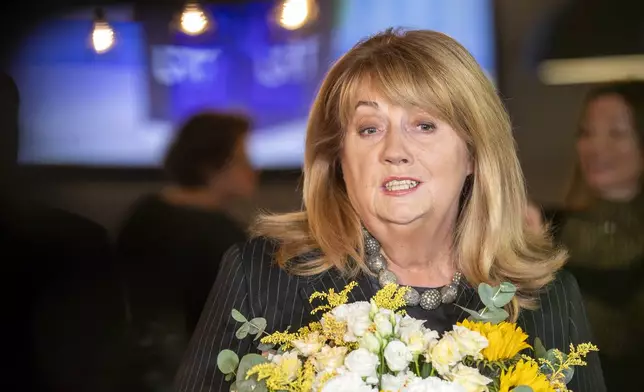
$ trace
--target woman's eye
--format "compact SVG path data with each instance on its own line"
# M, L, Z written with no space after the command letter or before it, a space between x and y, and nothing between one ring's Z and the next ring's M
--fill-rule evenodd
M367 136L370 135L377 133L377 128L375 127L363 127L365 128L360 128L359 133L361 135Z
M426 132L431 132L435 130L436 129L436 125L434 123L428 122L430 123L419 123L417 126L421 131Z

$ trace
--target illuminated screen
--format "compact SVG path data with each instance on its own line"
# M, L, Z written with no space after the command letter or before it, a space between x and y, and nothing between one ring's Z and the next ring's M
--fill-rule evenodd
M88 43L92 24L90 18L58 18L44 23L27 38L15 58L12 71L21 92L21 135L20 162L29 164L122 167L157 167L177 127L187 116L204 109L240 110L252 116L255 126L249 144L249 153L255 166L264 169L285 169L301 167L307 113L317 88L329 64L362 38L390 27L423 28L445 32L466 46L490 76L495 77L495 42L491 0L378 0L375 8L373 0L335 1L329 20L304 34L277 29L268 17L272 6L271 2L210 6L209 10L218 24L212 33L199 37L192 37L175 32L171 34L165 20L155 20L155 13L146 13L141 17L110 21L116 33L116 45L105 54L96 54Z

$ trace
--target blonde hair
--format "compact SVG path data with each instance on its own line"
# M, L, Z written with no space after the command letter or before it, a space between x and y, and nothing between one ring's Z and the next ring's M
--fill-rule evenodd
M456 225L455 248L457 267L472 285L510 281L518 286L517 299L508 309L515 320L521 307L534 307L536 294L551 281L565 259L564 252L553 248L550 241L542 235L529 231L525 221L527 205L523 175L516 153L509 117L492 84L466 49L446 34L426 30L398 31L390 29L359 43L335 63L326 76L311 110L307 130L303 176L303 211L260 216L255 226L255 234L275 239L279 245L275 261L282 267L297 275L312 275L334 268L349 276L368 270L365 264L361 220L350 204L340 170L339 161L345 126L350 110L355 106L354 95L359 85L367 82L393 103L411 105L429 110L456 129L467 144L474 161L472 180ZM294 262L299 256L315 250L320 251L315 257Z
M631 113L637 139L644 156L644 82L640 81L628 81L603 85L595 88L589 92L584 101L582 109L578 119L578 128L581 128L582 123L588 107L590 103L599 98L609 95L617 95L621 97L629 107ZM564 200L565 207L570 210L582 210L590 207L596 199L595 193L587 183L584 178L577 157L576 157L571 178Z

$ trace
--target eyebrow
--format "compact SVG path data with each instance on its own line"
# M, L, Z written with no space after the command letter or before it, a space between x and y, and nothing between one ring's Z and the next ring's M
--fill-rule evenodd
M355 107L355 109L356 109L361 106L366 106L378 109L379 107L378 103L374 101L358 101L358 102Z

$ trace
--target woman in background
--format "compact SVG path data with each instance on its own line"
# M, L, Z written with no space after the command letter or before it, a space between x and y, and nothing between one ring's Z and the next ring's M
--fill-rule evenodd
M639 362L644 348L644 197L641 190L641 180L643 167L644 119L644 82L629 82L599 87L591 92L586 100L579 125L576 143L577 161L571 186L565 200L566 211L555 213L551 218L555 238L568 248L571 256L567 267L577 278L586 301L589 319L599 347L608 391L624 390L637 377L629 370Z
M256 184L256 174L250 164L246 150L246 142L250 129L250 120L239 116L215 113L202 113L192 117L181 127L165 158L165 169L169 182L159 193L145 197L136 204L118 236L118 252L125 278L131 315L130 325L132 352L137 359L130 369L135 382L134 391L167 390L188 340L192 334L210 289L215 281L219 261L227 249L235 243L246 239L245 230L227 215L227 209L235 200L251 198Z

